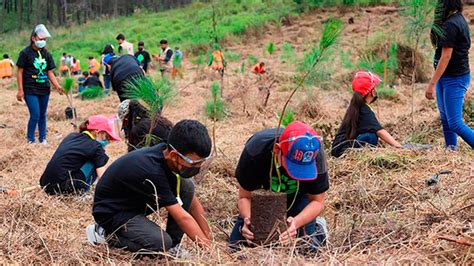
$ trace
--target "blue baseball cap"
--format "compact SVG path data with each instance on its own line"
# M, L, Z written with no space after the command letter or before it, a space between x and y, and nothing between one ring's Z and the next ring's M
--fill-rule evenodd
M284 169L286 169L291 178L303 181L309 181L317 179L317 172L316 158L321 146L317 133L308 125L302 122L296 121L289 124L283 131L280 137L279 142L284 157L283 162Z

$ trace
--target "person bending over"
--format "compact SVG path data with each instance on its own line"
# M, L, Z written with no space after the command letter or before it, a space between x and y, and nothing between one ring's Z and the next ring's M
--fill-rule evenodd
M352 89L354 93L341 125L332 144L331 154L335 157L340 157L348 148L360 148L367 145L377 146L379 138L388 144L401 149L401 144L394 139L380 124L370 104L376 101L377 97L376 87L380 84L381 80L378 76L369 72L357 72L352 82Z
M110 119L102 115L90 116L87 121L80 125L80 133L70 133L60 144L48 164L40 179L40 184L46 193L51 195L60 194L68 194L83 193L88 191L97 178L101 177L105 170L105 166L109 159L105 152L104 147L111 141L119 141L120 138L114 129L114 119Z
M230 245L232 249L237 249L255 238L251 228L252 219L251 214L251 205L252 191L260 189L271 190L275 192L282 192L287 194L287 230L281 233L279 237L282 242L298 237L305 237L309 239L310 250L315 250L326 241L327 229L324 218L319 218L324 208L326 193L329 187L326 158L322 144L314 130L309 125L296 121L291 123L283 130L278 130L278 140L274 146L275 133L277 129L269 129L258 132L248 140L239 160L236 171L236 177L239 184L239 198L238 202L239 214L230 237ZM270 168L272 179L272 185L270 188Z
M122 123L122 128L126 134L125 134L128 141L128 152L145 147L147 137L150 133L151 123L148 112L138 100L124 100L119 106L118 111L118 115ZM157 115L154 129L151 132L151 140L149 146L153 146L167 141L168 136L173 126L172 122L162 116L160 111Z
M90 243L96 244L101 243L107 238L110 245L128 250L132 252L143 251L156 252L167 251L171 248L179 245L184 233L191 239L202 245L210 244L211 234L202 205L194 194L195 186L192 177L199 173L201 167L207 160L211 153L212 144L206 127L196 120L182 120L175 125L168 137L168 144L163 143L152 147L139 149L120 158L111 165L99 181L96 187L92 212L96 223L88 226L86 232ZM146 216L156 212L163 207L168 211L166 231Z

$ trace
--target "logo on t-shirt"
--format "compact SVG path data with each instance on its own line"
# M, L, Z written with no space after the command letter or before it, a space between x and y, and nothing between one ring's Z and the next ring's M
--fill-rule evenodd
M44 58L38 57L36 58L35 59L33 65L38 71L38 73L36 77L33 76L33 78L36 78L36 82L39 83L45 83L47 79L47 75L45 75L44 70L45 70L47 66L47 62Z
M272 183L271 188L272 192L280 192L288 194L292 194L296 192L297 192L298 186L298 181L290 178L283 174L280 179L276 176L272 176Z
M141 54L140 53L137 57L137 59L140 65L141 63L142 65L143 59L144 61L144 56Z

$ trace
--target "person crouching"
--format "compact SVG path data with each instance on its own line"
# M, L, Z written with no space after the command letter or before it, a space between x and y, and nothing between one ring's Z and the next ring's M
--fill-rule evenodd
M51 195L60 194L66 195L69 194L84 193L88 191L97 178L101 177L105 170L105 166L109 159L103 147L111 141L120 141L120 138L114 129L114 120L102 115L88 117L88 120L81 124L79 133L71 133L61 142L48 164L40 179L40 185L46 193Z

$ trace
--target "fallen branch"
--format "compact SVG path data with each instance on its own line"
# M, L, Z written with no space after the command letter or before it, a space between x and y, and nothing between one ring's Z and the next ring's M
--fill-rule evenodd
M461 239L452 237L450 236L445 236L441 235L436 237L439 239L448 241L456 243L462 245L470 246L474 246L474 243L469 241L465 239Z

